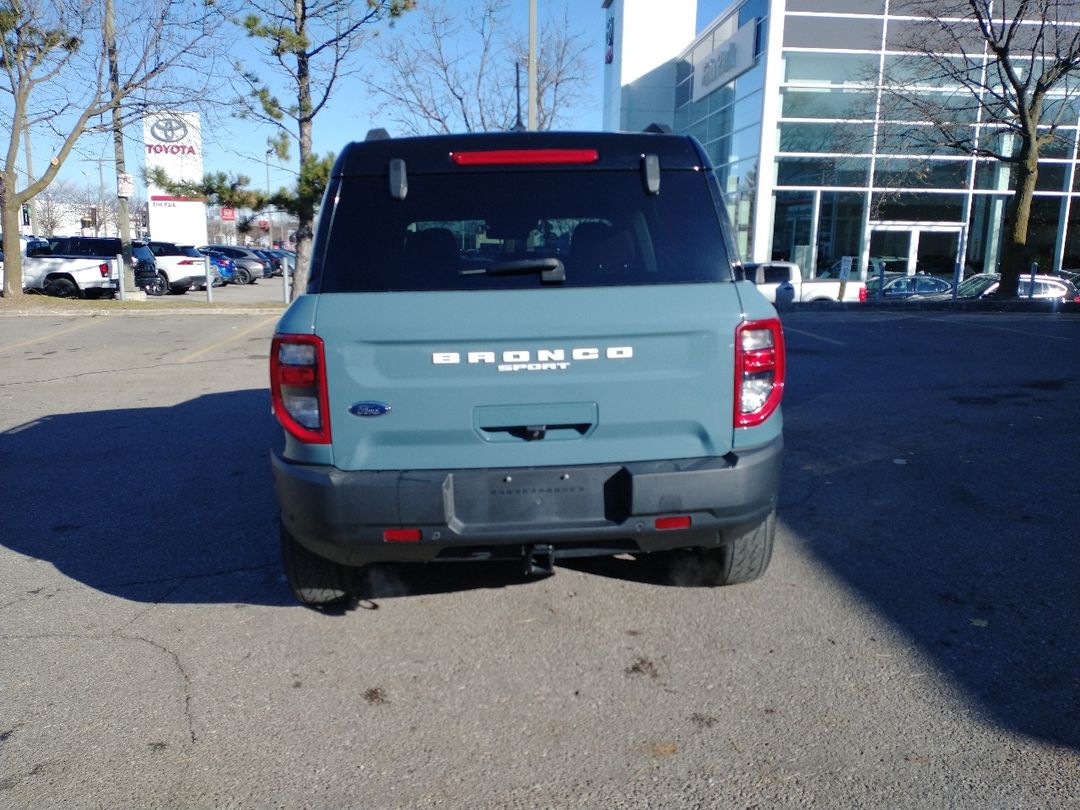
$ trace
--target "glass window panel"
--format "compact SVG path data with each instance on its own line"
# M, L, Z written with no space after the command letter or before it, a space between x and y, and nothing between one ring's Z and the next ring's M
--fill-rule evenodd
M738 15L739 27L757 18L766 17L768 12L768 0L746 0L739 10Z
M777 160L777 185L828 186L863 186L868 182L870 162L868 158L836 157L808 158L792 158L784 157Z
M876 193L872 195L871 219L878 221L898 220L903 221L928 221L957 222L962 220L963 213L964 195L894 192L890 193Z
M1043 145L1040 150L1040 157L1045 158L1071 159L1074 155L1075 139L1078 131L1074 129L1062 129L1056 131L1054 139L1048 143Z
M1067 225L1064 256L1062 268L1076 272L1080 272L1080 198L1073 196L1071 205Z
M942 142L942 136L936 127L883 123L878 128L878 153L898 155L956 155L960 153ZM957 125L950 128L952 138L973 141L976 135L974 127L963 125Z
M817 239L817 273L833 265L845 255L860 256L866 195L862 193L852 192L822 192L821 198Z
M760 151L761 129L758 124L741 130L733 134L731 142L732 160L740 160L750 158L756 158Z
M782 114L784 118L847 119L873 119L875 112L876 92L860 90L825 90L797 88L785 88L781 90L782 96Z
M729 137L719 139L710 143L706 150L714 166L720 166L729 163L731 159L731 139Z
M884 14L884 0L788 0L786 7L790 11L831 12L862 14Z
M805 267L810 263L812 235L811 231L814 196L809 192L776 191L774 195L774 208L772 250L771 259L777 261L793 261Z
M676 62L676 82L680 83L689 79L693 72L693 67L692 63L684 59L682 59Z
M958 57L930 56L919 54L905 54L901 55L886 55L883 70L886 84L909 86L914 85L926 87L952 87L970 86L970 82L981 83L982 59L975 61Z
M735 81L735 95L736 99L742 99L755 92L761 90L764 86L764 62L759 62L755 67L740 75Z
M708 127L708 139L711 141L723 137L730 136L733 125L732 107L721 111L713 114L707 119Z
M738 126L744 126L760 122L762 118L763 94L757 93L736 103L733 108L733 122L737 122Z
M1039 162L1038 175L1036 182L1036 190L1041 191L1064 191L1068 165L1061 163L1049 163Z
M978 119L981 108L977 101L964 91L935 91L918 92L882 92L880 115L881 121L907 122L944 121L959 124L974 124Z
M883 159L878 161L875 167L874 183L875 187L906 188L946 188L967 189L968 161L951 161L914 159L910 160L896 159Z
M981 53L984 41L976 24L967 22L950 23L946 29L932 21L908 20L892 18L888 21L886 50L925 50L935 53L960 53L962 47L964 53Z
M879 19L869 19L821 17L789 17L785 25L783 46L788 47L829 48L840 49L867 48L880 48L883 22Z
M730 106L734 100L734 89L732 85L728 84L714 91L704 98L699 103L707 105L710 112L716 112Z
M692 86L691 82L687 81L676 86L675 95L675 106L677 109L682 107L690 101L692 96Z
M808 53L788 51L784 53L784 80L789 83L821 85L850 85L876 81L878 73L878 56L874 54Z
M781 122L779 148L781 152L817 152L870 153L873 143L873 125L830 122L786 122Z
M1056 123L1062 126L1073 126L1080 122L1080 101L1076 98L1056 98L1052 97L1045 100L1041 122L1047 124Z
M1016 174L1009 165L995 160L982 160L977 163L976 169L975 188L981 190L1014 190L1016 185Z

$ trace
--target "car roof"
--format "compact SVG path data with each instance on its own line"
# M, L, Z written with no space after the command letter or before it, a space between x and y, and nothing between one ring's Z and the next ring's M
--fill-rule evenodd
M596 160L584 162L532 163L527 161L512 167L514 171L565 170L640 169L643 155L656 155L662 169L701 169L707 162L696 141L692 137L666 134L591 132L517 132L513 133L476 133L400 138L387 138L350 143L340 153L331 176L385 174L389 160L404 159L409 173L444 173L456 169L452 156L456 153L552 149L569 150L596 150ZM468 166L469 171L507 171L507 164L488 166Z

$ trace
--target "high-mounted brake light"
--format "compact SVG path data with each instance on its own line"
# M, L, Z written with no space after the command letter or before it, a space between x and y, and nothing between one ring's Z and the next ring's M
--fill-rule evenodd
M288 433L300 441L309 444L329 444L331 439L323 341L317 335L276 335L272 342L270 363L271 391L273 411L278 421Z
M597 149L552 149L529 149L450 152L451 159L456 165L463 166L503 165L556 164L582 164L595 163L600 159Z
M761 424L779 408L785 381L785 349L782 330L779 319L771 319L745 322L737 328L735 338L735 398L734 423L736 427L749 427Z

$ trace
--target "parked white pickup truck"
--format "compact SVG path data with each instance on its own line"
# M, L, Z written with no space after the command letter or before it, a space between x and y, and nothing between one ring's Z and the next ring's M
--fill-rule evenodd
M748 263L743 265L746 278L756 284L759 290L769 301L782 306L787 303L836 301L859 302L861 289L865 287L864 283L854 276L845 282L835 279L804 279L799 266L792 262L773 261L760 263Z
M23 243L22 269L24 289L61 297L85 297L89 298L112 297L117 289L115 262L110 257L87 255L90 251L69 252L70 245L57 245L45 240L28 240ZM67 239L73 242L78 237Z

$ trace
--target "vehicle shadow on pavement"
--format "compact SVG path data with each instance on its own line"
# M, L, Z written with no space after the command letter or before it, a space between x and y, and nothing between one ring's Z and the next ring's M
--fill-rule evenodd
M806 558L818 562L849 589L855 604L902 633L924 659L956 687L956 694L989 725L1080 750L1080 503L1075 461L1080 455L1080 382L1071 366L1021 335L1004 329L989 334L1002 345L960 353L947 341L932 342L894 328L873 335L865 330L824 350L794 334L789 338L788 394L785 400L785 459L779 516ZM875 656L885 646L874 638L837 638L835 628L821 627L822 642L842 643L850 655ZM1008 356L1026 357L1024 364L1005 361Z
M269 458L270 448L281 446L281 432L270 413L269 394L263 389L205 395L167 408L126 409L49 416L0 433L0 468L8 472L0 498L4 529L0 542L14 551L52 564L60 573L105 593L140 602L294 604L282 578L277 531L277 509Z

